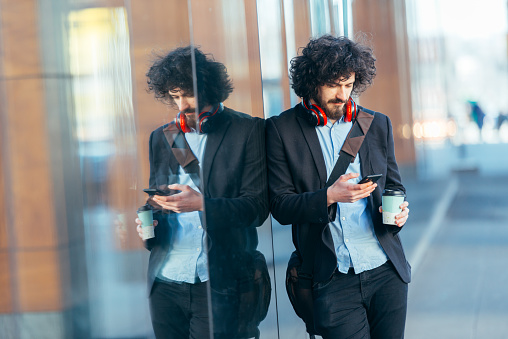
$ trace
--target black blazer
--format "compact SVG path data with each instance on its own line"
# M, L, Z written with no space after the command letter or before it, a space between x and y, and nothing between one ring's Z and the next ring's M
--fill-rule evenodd
M315 126L310 125L306 118L307 112L299 105L267 120L266 127L266 140L270 207L273 217L282 224L292 224L293 242L298 253L302 245L306 231L304 225L321 228L322 232L314 260L314 281L319 282L326 281L333 273L337 265L337 261L331 234L328 224L335 218L335 213L329 213L331 208L327 208L326 168ZM377 112L359 152L360 158L361 175L383 174L376 189L367 199L377 238L402 279L405 283L410 281L410 267L406 260L398 234L400 227L382 224L382 216L378 210L381 203L382 191L386 188L401 190L405 192L395 159L392 129L390 118Z
M201 166L202 176L202 186L205 210L204 215L207 238L210 277L236 277L242 274L243 258L256 249L258 242L256 227L261 225L268 216L268 201L264 133L264 120L225 108L214 121L214 129L207 136L207 141ZM178 182L179 165L172 152L167 139L164 134L165 125L152 132L149 142L150 175L149 186L153 188ZM145 247L151 251L148 269L148 292L150 292L154 281L168 253L170 244L170 226L159 211L153 215L160 222L155 229L155 238L145 241Z

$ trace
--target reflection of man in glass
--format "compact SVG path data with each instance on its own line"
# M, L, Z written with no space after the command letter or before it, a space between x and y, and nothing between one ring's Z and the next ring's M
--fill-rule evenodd
M176 49L155 61L147 73L149 90L159 99L171 105L176 105L180 111L175 121L160 127L151 133L149 144L150 172L149 187L164 190L173 190L179 193L167 196L154 195L147 201L154 209L155 238L146 241L145 246L151 251L148 272L148 286L151 317L156 338L210 338L208 288L211 286L214 338L236 338L251 337L250 331L256 332L260 319L247 314L241 307L242 300L262 298L259 293L254 294L256 268L267 268L263 257L256 256L257 238L256 227L262 224L268 215L264 147L264 120L231 110L223 105L233 88L224 65L206 57L200 50L189 47ZM245 306L255 309L256 303ZM139 234L141 230L137 219Z
M313 264L312 294L315 330L325 338L403 338L407 299L407 284L410 279L410 268L405 258L398 234L408 217L408 202L401 204L402 212L396 216L396 225L384 225L381 214L381 197L383 189L405 191L396 165L391 122L387 116L376 112L359 152L345 173L326 190L325 183L338 159L341 148L356 119L347 116L355 109L350 99L352 93L359 94L371 84L376 72L374 56L371 49L345 38L336 38L328 35L311 41L291 63L290 71L293 90L303 101L294 107L267 121L267 152L270 204L273 215L281 224L293 224L293 241L297 250L295 258L300 259L306 239L302 235L310 229L323 230L317 239L315 257L310 259ZM377 183L358 184L361 178L373 174L383 174Z

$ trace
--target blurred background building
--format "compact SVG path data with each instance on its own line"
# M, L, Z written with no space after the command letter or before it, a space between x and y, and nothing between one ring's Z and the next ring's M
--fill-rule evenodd
M499 232L508 226L505 214L508 200L500 194L508 172L508 1L504 0L259 0L0 0L0 338L152 338L145 284L148 255L135 231L135 211L146 199L142 190L148 183L148 140L151 130L171 120L178 113L155 101L146 91L145 72L154 56L176 47L194 44L226 65L236 88L226 105L258 117L271 117L299 102L288 81L289 62L311 38L329 33L363 41L373 48L377 58L378 73L373 86L362 95L358 103L389 115L394 126L396 155L407 189L415 226L402 239L419 274L425 270L425 255L448 218L469 215L453 208L493 208L480 215L497 216L490 220ZM262 338L305 338L303 325L293 313L283 286L286 264L292 250L289 229L272 221L259 229L260 249L266 256L274 284L269 314L260 327ZM407 338L417 338L421 308L409 306ZM497 240L497 261L508 253L507 233L491 233ZM460 189L461 183L484 182L478 189L489 194L490 199ZM486 324L486 328L500 328L502 336L482 336L480 330L474 338L508 338L508 325ZM474 332L481 327L480 311L473 309ZM416 281L412 299L419 300L424 294ZM438 292L435 303L451 302ZM494 314L506 320L506 306ZM499 284L507 282L505 274Z

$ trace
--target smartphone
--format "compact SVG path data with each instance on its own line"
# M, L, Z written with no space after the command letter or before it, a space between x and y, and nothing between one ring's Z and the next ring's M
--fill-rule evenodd
M152 196L155 195L163 196L167 196L175 194L182 192L178 190L166 189L168 190L162 190L153 188L149 188L147 189L143 189L144 192Z
M372 175L369 175L363 178L358 184L362 184L366 183L370 181L370 182L375 183L378 179L382 177L382 174L376 174Z

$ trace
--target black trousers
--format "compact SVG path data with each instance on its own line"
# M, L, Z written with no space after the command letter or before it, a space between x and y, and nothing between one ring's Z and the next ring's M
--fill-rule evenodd
M156 280L149 299L152 324L156 338L169 339L183 339L196 338L201 339L210 337L210 324L207 291L207 282L193 284L185 283L175 283ZM239 339L257 337L258 333L257 324L253 324L248 321L251 317L246 318L239 314L239 302L245 302L251 306L255 306L250 299L240 297L249 295L248 291L238 291L236 281L232 281L228 284L222 284L220 288L216 286L211 288L214 336L215 339Z
M161 339L197 339L210 338L210 330L208 304L207 289L207 282L202 282L194 284L184 283L173 283L156 280L149 298L149 302L152 324L156 338Z
M403 338L406 318L408 286L400 278L392 264L390 260L380 267L355 275L351 268L347 275L336 271L328 281L316 284L313 288L314 310L315 327L324 339L396 339Z

